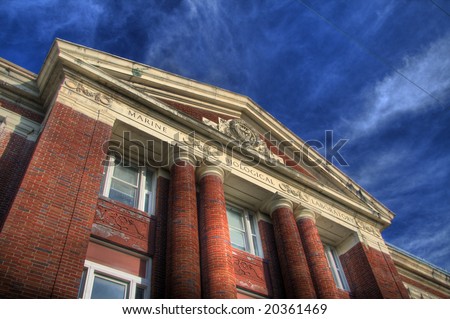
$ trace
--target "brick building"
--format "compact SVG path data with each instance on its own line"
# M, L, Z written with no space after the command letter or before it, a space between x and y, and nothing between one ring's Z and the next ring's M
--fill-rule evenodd
M333 166L249 98L82 46L57 39L52 47L40 72L36 75L5 60L0 60L0 295L4 298L383 298L450 298L449 274L384 242L381 233L392 221L394 214Z

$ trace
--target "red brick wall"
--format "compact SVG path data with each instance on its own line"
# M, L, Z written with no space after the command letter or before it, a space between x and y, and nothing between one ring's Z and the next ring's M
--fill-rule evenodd
M273 225L267 222L260 220L258 223L259 231L261 239L264 256L264 260L267 262L268 268L268 274L272 289L269 292L269 297L275 298L277 299L285 297L283 281L281 273L280 265L278 261L277 250L275 240L275 236L274 232Z
M34 148L35 142L27 140L26 138L5 130L6 129L0 129L0 210L0 232L7 215L7 213L17 192L27 167Z
M12 205L0 236L0 296L12 298L21 297L57 298L61 297L76 298L95 211L103 168L101 164L104 157L101 145L111 136L111 127L87 117L57 102L52 109L45 127L39 139L19 191Z
M338 288L338 293L339 299L348 299L352 298L350 293L348 291L342 290Z
M408 298L408 294L401 280L389 255L359 243L340 257L344 270L350 286L352 296L356 298Z
M42 122L44 118L44 115L30 110L21 106L6 100L0 98L0 107L7 109L11 111L27 118L38 123Z
M376 282L376 280L363 247L361 244L357 244L347 252L339 257L340 259L352 293L355 298L382 298L381 292Z

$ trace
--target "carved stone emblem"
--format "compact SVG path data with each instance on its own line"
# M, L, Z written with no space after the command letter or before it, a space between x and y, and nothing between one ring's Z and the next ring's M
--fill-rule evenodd
M81 93L87 97L96 101L106 106L110 106L112 102L112 99L104 94L97 92L92 91L88 89L82 84L72 80L68 79L66 79L64 83L69 88L73 90L78 93Z
M273 161L277 161L283 164L284 163L283 159L276 155L272 153L265 143L263 139L261 139L258 132L256 131L242 119L236 119L226 120L219 118L218 123L212 121L205 118L203 118L203 123L234 139L241 147L245 147L246 150L255 152L259 155L269 159Z
M239 119L234 119L229 122L230 127L230 131L235 139L242 143L253 145L255 145L259 139L258 134L251 129L243 120Z

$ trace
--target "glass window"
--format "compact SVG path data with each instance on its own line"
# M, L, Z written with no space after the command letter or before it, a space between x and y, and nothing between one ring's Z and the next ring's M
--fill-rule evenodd
M255 255L261 256L261 253L259 237L257 230L256 220L253 214L247 210L238 208L233 206L227 205L227 213L230 235L230 240L233 247L241 250L246 251Z
M85 262L85 267L80 285L78 297L88 299L140 299L149 298L149 294L150 280L148 276L145 278L134 275L100 264L87 260Z
M125 204L129 206L134 207L149 213L152 213L153 209L153 194L152 189L153 179L153 175L151 171L144 167L138 167L129 163L122 163L115 161L114 157L110 157L109 161L110 165L105 167L102 183L102 195Z
M333 277L337 287L341 289L349 291L349 287L341 264L339 258L335 248L331 246L327 245L324 244L324 249L327 260L332 272Z
M128 284L126 283L115 280L102 276L96 275L94 279L91 295L91 299L123 299L127 298Z

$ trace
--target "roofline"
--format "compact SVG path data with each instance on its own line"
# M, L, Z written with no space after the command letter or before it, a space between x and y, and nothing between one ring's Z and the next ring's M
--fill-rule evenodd
M386 242L386 244L388 248L398 253L406 256L414 260L415 261L427 266L435 270L440 272L444 275L450 278L450 272L425 260L426 259L421 258L410 253L390 243Z

